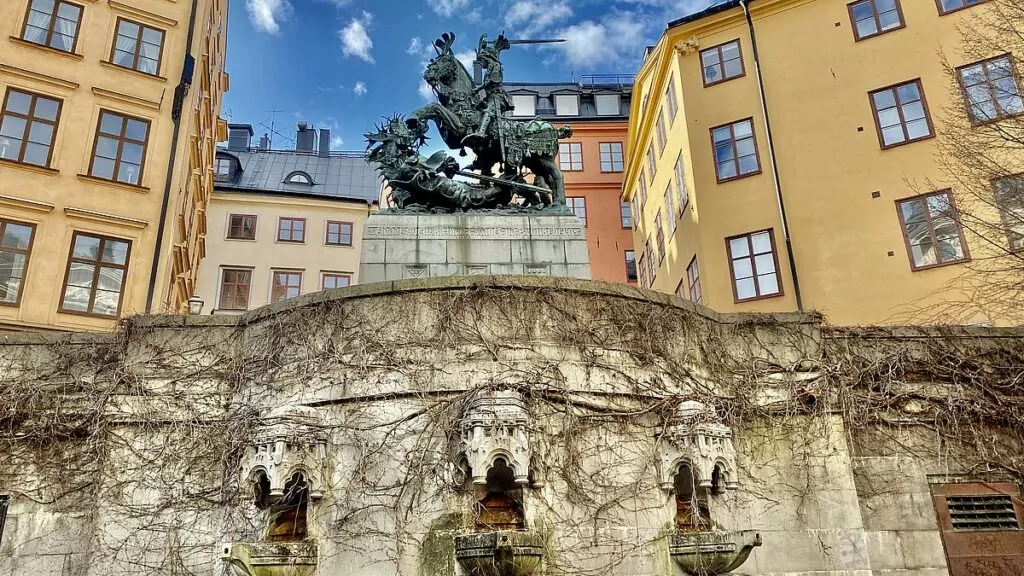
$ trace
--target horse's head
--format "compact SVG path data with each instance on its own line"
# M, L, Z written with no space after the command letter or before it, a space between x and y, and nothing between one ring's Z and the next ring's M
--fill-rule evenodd
M453 91L462 91L471 94L473 89L473 81L471 76L464 66L455 55L453 48L456 37L454 33L445 33L434 42L433 46L437 54L428 64L423 77L426 82L432 87L444 86L448 88L444 93L449 93Z

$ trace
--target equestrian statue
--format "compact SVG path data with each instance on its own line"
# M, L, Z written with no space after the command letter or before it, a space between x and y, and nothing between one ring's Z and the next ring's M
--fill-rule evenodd
M516 44L558 42L546 40L509 40L502 33L493 42L481 35L476 52L476 60L485 72L479 86L454 53L455 34L445 33L432 44L437 55L429 62L423 77L438 99L404 116L394 115L375 127L375 132L366 134L370 162L375 163L391 190L396 212L452 212L472 210L565 210L564 178L558 164L559 139L571 137L572 129L568 126L556 127L552 123L536 119L512 119L505 116L512 108L512 99L505 90L501 53ZM427 158L419 153L426 141L430 122L434 123L441 139L450 150L473 151L475 158L468 171L460 170L458 162L446 152L440 151Z

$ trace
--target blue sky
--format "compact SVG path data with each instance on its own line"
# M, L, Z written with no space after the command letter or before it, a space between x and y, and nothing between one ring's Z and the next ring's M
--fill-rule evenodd
M226 95L223 116L233 123L252 123L257 136L269 131L271 120L280 136L274 136L274 148L291 148L297 120L332 129L333 150L363 149L363 135L381 116L410 111L423 104L428 94L420 77L426 62L433 53L430 43L445 31L457 34L456 51L468 63L481 33L494 37L503 30L513 38L559 37L569 41L553 47L516 47L505 53L506 81L566 81L584 74L632 74L639 66L644 45L655 42L668 21L707 6L712 0L230 0L227 70L231 76L231 91Z

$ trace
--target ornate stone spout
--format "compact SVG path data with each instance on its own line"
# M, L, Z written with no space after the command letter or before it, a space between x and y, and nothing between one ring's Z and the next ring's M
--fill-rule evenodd
M670 555L686 574L694 576L712 576L731 572L744 563L754 547L762 545L761 537L757 532L748 530L729 532L675 532L670 535L669 549Z
M455 536L455 549L456 559L469 576L531 576L538 570L543 556L543 538L534 531L495 531Z
M282 542L278 543L266 542L225 544L221 559L229 565L234 576L311 576L316 570L318 559L318 551L315 543L307 541L300 542Z

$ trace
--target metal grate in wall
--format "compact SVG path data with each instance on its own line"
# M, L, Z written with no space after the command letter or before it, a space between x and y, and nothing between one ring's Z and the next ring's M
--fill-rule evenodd
M989 495L987 496L947 496L947 504L954 530L979 531L1004 530L1016 530L1021 528L1015 512L1011 495Z

